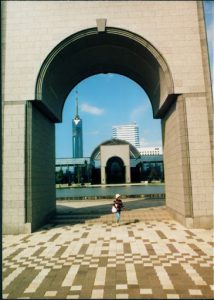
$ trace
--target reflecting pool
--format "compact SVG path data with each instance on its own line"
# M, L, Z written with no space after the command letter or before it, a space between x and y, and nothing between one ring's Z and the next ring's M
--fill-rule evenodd
M113 198L116 193L120 193L122 197L126 197L146 195L155 194L164 194L165 192L165 188L164 184L152 184L144 185L146 184L142 185L125 185L103 186L91 186L75 187L57 188L56 191L56 197L57 199L64 198L72 198L70 199L77 198L75 199L82 198L102 198L100 197L107 198Z

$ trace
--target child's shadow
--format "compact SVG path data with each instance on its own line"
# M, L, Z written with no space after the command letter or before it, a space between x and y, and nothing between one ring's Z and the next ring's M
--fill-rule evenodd
M140 220L136 219L135 220L124 223L124 225L129 225L134 223L138 223L139 221Z

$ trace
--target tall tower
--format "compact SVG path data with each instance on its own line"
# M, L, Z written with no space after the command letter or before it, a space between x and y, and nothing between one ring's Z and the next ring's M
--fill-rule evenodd
M83 156L83 147L82 128L82 121L79 116L78 113L78 92L76 89L76 99L75 97L76 105L76 114L73 120L72 121L72 128L73 136L72 134L73 150L73 158L82 158Z

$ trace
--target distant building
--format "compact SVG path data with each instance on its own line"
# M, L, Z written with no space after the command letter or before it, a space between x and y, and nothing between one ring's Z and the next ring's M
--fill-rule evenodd
M124 140L112 139L103 142L95 148L90 157L80 158L56 158L56 183L66 183L70 184L75 183L107 184L116 183L131 183L145 181L160 180L164 181L164 176L163 155L161 154L140 155L139 151L130 143Z
M92 184L130 183L145 181L160 180L164 179L163 170L163 162L162 147L140 147L139 138L139 128L136 123L124 125L116 125L112 127L113 138L102 143L95 148L90 158L83 157L82 126L82 121L78 114L78 98L76 94L76 115L72 121L73 129L73 158L61 158L56 159L56 183L67 183L70 185L73 183L80 183L82 184L90 182Z
M73 154L73 158L82 158L83 156L83 145L82 126L82 121L79 116L78 113L78 93L76 96L76 114L73 120L72 121L72 138Z
M141 182L141 168L142 166L139 152L134 146L125 140L113 139L104 142L97 146L92 153L91 157L83 158L56 158L56 183L84 183L99 184L122 183Z
M68 183L70 184L74 182L75 183L87 182L91 181L90 176L91 172L90 171L90 158L86 157L84 158L56 158L55 166L56 178L56 183ZM61 173L61 177L60 179L60 175Z
M113 138L124 140L128 142L137 148L141 147L140 146L139 137L139 128L137 124L135 123L131 123L133 124L120 125L116 125L112 126L112 134Z
M91 156L91 161L95 167L92 170L92 175L93 183L109 184L112 183L122 183L141 182L141 165L140 154L136 148L130 143L125 140L116 139L112 139L104 142L97 146L94 150ZM95 168L96 162L98 160L100 164Z
M141 155L161 155L163 154L162 149L162 147L141 147L137 149L139 150L137 151L139 151Z

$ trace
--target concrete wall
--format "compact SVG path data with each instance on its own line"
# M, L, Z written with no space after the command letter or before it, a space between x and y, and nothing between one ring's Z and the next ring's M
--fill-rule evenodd
M11 103L7 102L4 106L4 118L3 139L4 143L3 152L3 208L2 212L3 216L3 234L14 233L12 234L23 233L28 233L42 225L55 211L56 206L55 187L55 137L54 124L49 120L30 103L17 101Z
M96 27L96 19L101 18L107 18L107 26L122 28L140 35L151 43L163 56L167 62L172 73L174 83L175 93L182 93L201 92L205 91L203 68L201 57L202 55L198 22L197 1L10 1L2 3L5 7L5 11L2 17L3 24L6 28L5 43L5 59L6 65L4 97L6 101L10 101L28 99L34 99L35 85L36 80L39 70L47 55L51 52L54 47L67 37L81 30L93 27Z
M190 165L191 181L193 204L193 227L208 227L212 226L213 222L213 184L211 152L209 130L209 119L206 102L206 95L194 94L192 95L185 95L183 96L185 104L187 128L187 132L189 145L189 161Z
M174 85L174 94L179 95L177 101L163 117L164 150L167 204L178 218L189 226L210 226L211 219L210 213L213 207L211 161L213 121L207 51L202 6L200 2L194 1L9 1L1 2L2 8L2 88L4 105L3 152L3 221L6 233L16 233L31 230L29 221L30 211L37 227L45 215L37 218L47 207L47 214L53 209L53 190L46 195L45 185L53 187L53 179L48 170L54 170L53 159L54 153L53 124L42 114L37 111L32 112L32 138L33 152L29 154L29 140L26 116L26 101L35 99L35 90L37 77L46 57L59 43L72 34L85 29L96 27L96 19L103 18L107 20L106 26L120 28L135 33L147 40L153 45L166 61L171 72ZM50 155L45 172L49 179L38 177L44 167L41 163L42 157L45 164L50 150ZM47 206L43 201L49 197ZM36 199L33 203L29 199ZM29 191L33 194L29 197Z
M28 224L26 224L26 201L25 179L26 181L25 172L25 124L26 120L25 115L26 106L24 102L20 102L16 101L12 105L8 103L3 108L4 117L3 134L3 203L2 207L3 221L3 234L12 233L27 232L29 228Z
M188 227L196 227L209 228L213 226L213 201L211 152L208 125L209 126L206 102L206 96L198 94L192 94L179 96L176 102L162 121L164 156L165 178L166 204L177 219Z
M27 186L27 222L31 223L32 228L30 229L33 231L45 223L55 212L56 206L55 183L55 125L38 110L33 104L33 102L28 102L27 113L27 155L26 159L27 171L27 178L26 182Z

